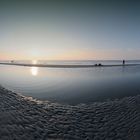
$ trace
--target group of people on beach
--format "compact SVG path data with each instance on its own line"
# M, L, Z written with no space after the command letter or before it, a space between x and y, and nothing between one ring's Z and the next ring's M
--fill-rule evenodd
M102 66L102 64L100 62L99 64L95 64L95 66Z
M103 66L100 62L99 64L95 64L95 66ZM123 60L122 63L122 65L125 65L125 60Z

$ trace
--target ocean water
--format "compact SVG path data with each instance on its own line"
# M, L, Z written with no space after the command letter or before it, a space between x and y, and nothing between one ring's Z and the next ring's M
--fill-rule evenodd
M110 99L122 98L122 97L135 95L140 94L140 66L135 66L105 67L83 68L46 68L30 67L12 66L0 65L0 85L4 86L4 87L26 96L31 96L38 99L45 100L67 104L91 103L95 101L104 101ZM88 61L34 61L35 63L44 64L94 64L98 63L107 64L122 64L122 61L95 61L92 60ZM131 64L140 64L140 61L126 61L126 63ZM16 61L15 63L32 63L34 62L28 61Z

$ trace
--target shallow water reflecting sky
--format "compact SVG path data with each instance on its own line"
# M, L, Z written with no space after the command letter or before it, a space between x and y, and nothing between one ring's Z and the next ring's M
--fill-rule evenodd
M70 69L62 68L57 69L53 68L44 68L30 67L8 66L4 66L0 65L0 84L5 87L27 96L32 96L39 99L71 104L84 103L89 103L95 101L100 101L105 100L109 98L120 98L126 96L140 94L140 85L139 87L140 79L140 66L124 67L119 67L97 68L82 68L84 69L79 68L75 69L71 68Z

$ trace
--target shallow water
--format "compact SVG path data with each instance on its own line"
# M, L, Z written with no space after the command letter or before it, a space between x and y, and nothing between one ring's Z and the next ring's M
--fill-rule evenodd
M101 101L109 99L120 98L126 96L132 95L136 95L140 93L140 85L139 87L140 79L140 66L116 67L108 67L86 68L46 68L28 67L12 66L8 66L0 65L0 84L5 87L9 89L27 96L31 96L43 100L49 100L55 102L65 103L69 104L90 103L94 101ZM115 64L121 63L117 61ZM112 61L108 63L113 63Z

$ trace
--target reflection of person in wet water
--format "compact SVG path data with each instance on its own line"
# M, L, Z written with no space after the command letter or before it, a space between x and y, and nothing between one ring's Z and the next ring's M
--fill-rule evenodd
M123 65L125 65L125 60L123 60Z

